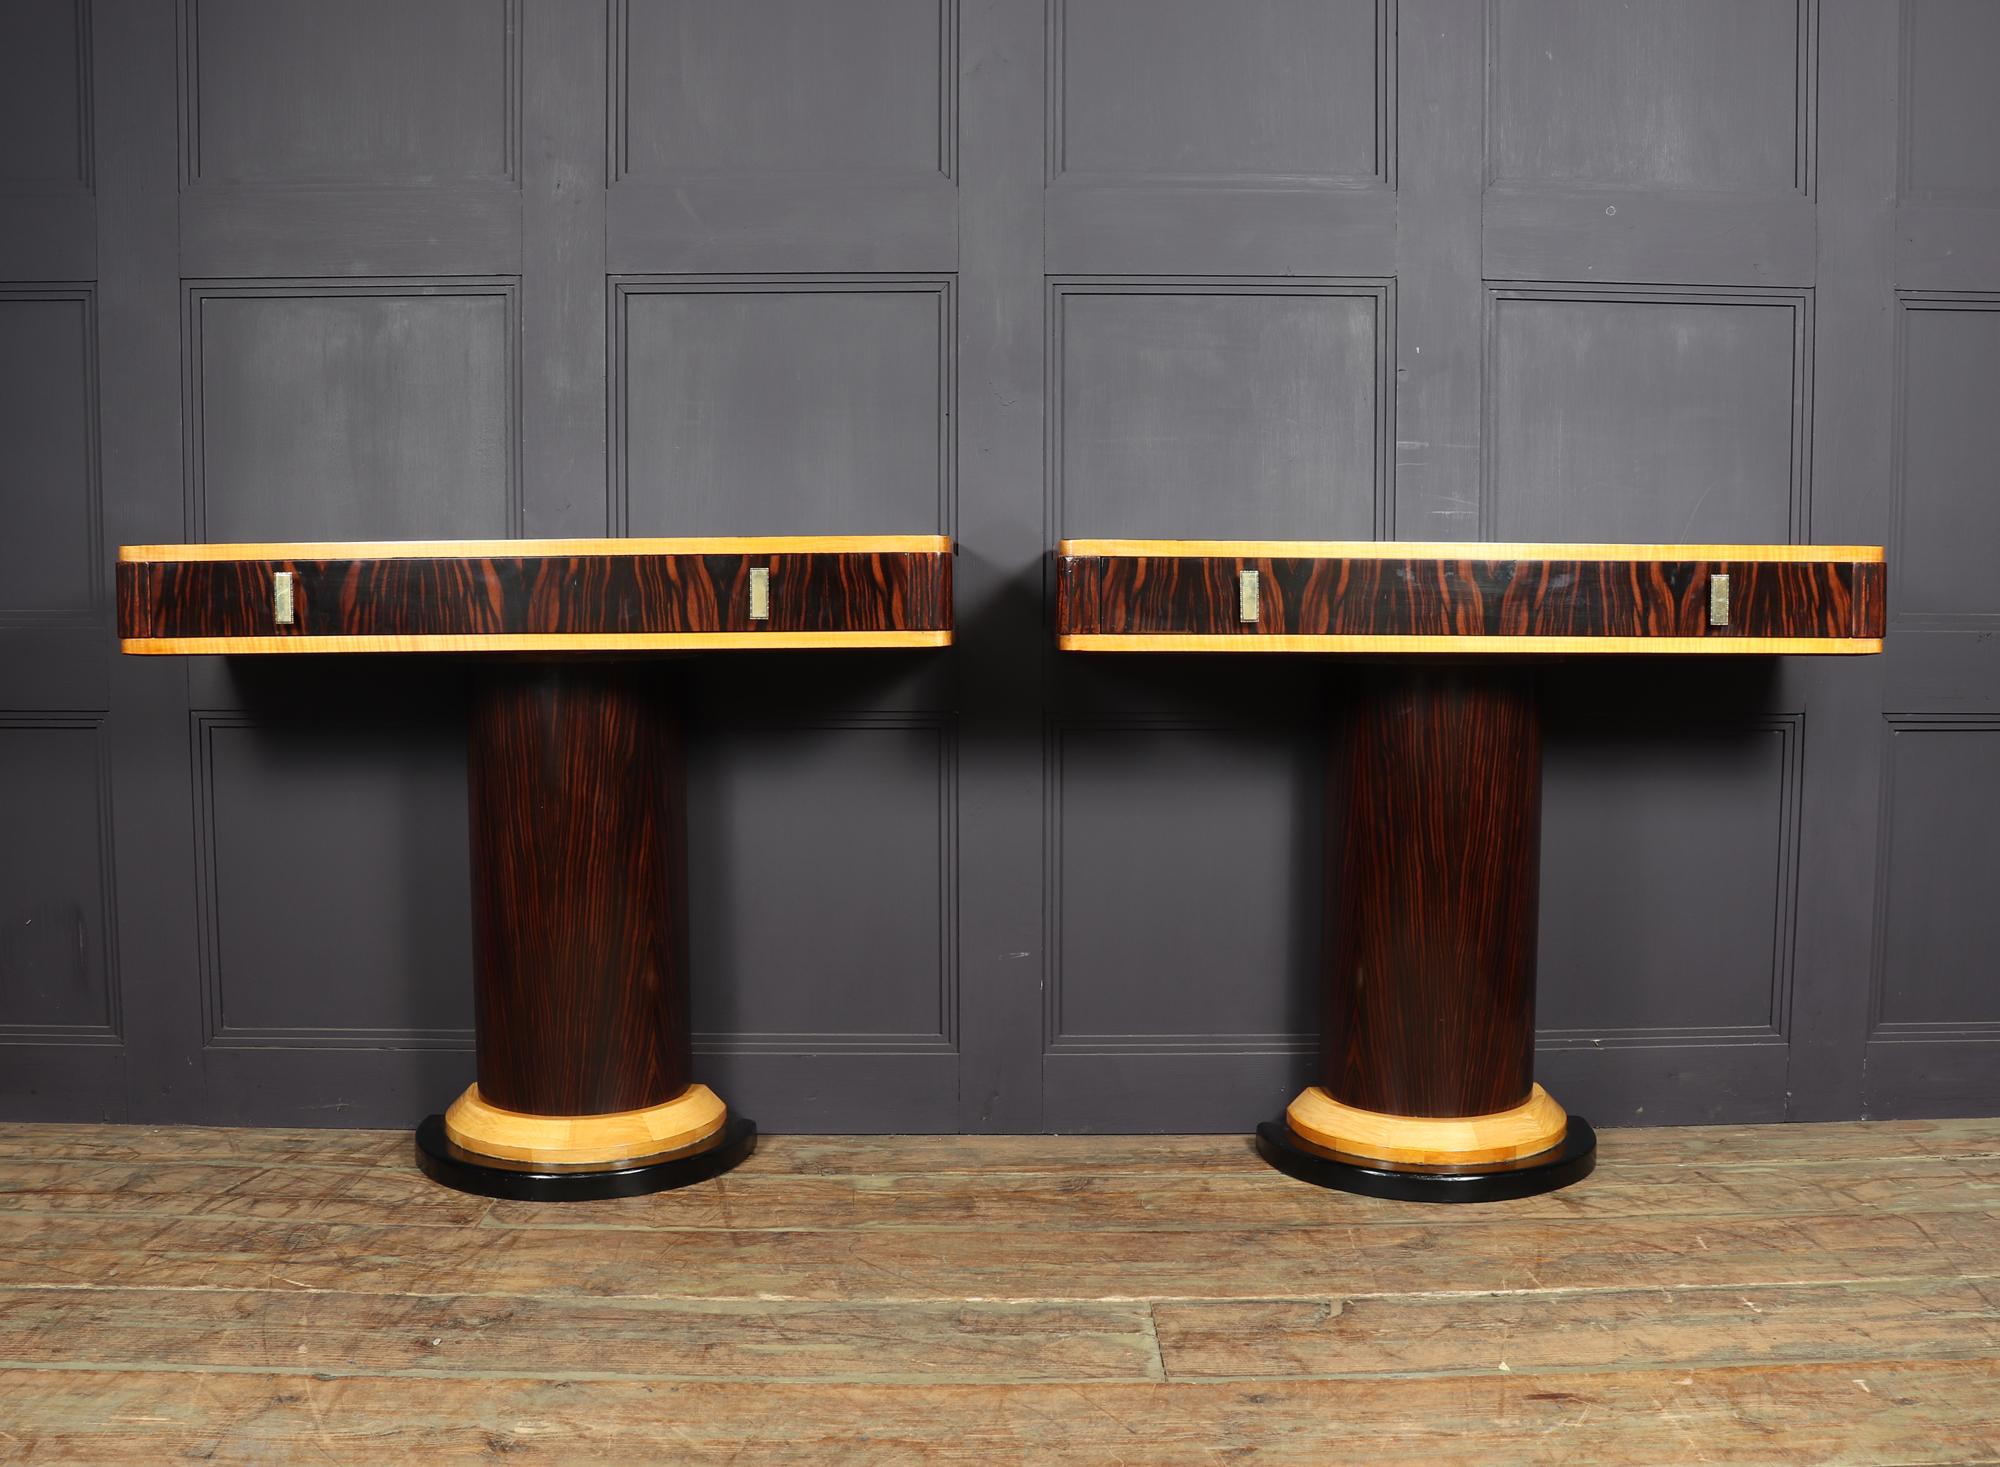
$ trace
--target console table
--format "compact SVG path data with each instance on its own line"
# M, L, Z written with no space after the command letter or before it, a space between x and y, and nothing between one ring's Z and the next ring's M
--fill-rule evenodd
M469 730L477 1082L417 1131L418 1164L438 1182L483 1195L552 1200L630 1195L683 1185L726 1171L754 1149L757 1128L692 1077L687 978L684 763L669 677L634 654L942 647L951 643L951 542L942 536L540 540L124 546L116 576L121 650L139 654L480 654Z
M1885 556L1876 547L1068 540L1057 547L1058 646L1072 652L1355 654L1369 659L1346 690L1329 763L1324 1019L1317 1078L1278 1119L1258 1126L1258 1147L1269 1162L1300 1179L1370 1195L1430 1201L1495 1200L1553 1190L1590 1173L1596 1138L1584 1118L1570 1115L1533 1080L1534 996L1540 828L1541 734L1532 667L1538 656L1878 653L1885 619Z

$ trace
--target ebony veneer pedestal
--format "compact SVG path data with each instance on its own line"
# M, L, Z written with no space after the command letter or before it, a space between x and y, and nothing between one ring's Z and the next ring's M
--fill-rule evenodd
M1534 663L1551 655L1871 653L1882 646L1885 565L1878 547L1065 541L1058 549L1058 645L1070 651L1350 654L1370 659L1342 687L1328 770L1327 940L1319 1079L1257 1133L1260 1152L1282 1171L1316 1184L1400 1200L1487 1201L1544 1193L1589 1175L1596 1141L1587 1120L1567 1114L1533 1079L1535 965L1540 833L1541 736Z
M751 1153L757 1128L692 1077L688 995L684 763L673 678L650 653L939 647L951 641L950 542L938 537L823 537L752 539L446 542L125 547L117 570L121 648L130 653L454 653L478 656L469 749L477 1079L448 1109L418 1127L417 1162L430 1177L466 1192L534 1200L577 1200L652 1192L707 1179Z

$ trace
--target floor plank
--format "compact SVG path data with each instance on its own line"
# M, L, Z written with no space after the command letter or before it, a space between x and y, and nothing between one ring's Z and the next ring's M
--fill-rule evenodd
M548 1296L924 1301L1214 1298L1601 1288L1689 1284L1812 1283L1883 1277L1933 1277L2000 1270L2000 1213L1857 1213L1773 1217L1611 1219L1587 1224L1497 1221L1481 1226L1411 1223L1317 1229L1069 1230L1060 1226L972 1231L773 1231L660 1233L623 1229L431 1228L201 1219L0 1216L0 1286L49 1285L173 1288L293 1288L375 1293L483 1292Z
M1156 1467L1250 1459L1262 1464L1478 1464L1575 1463L1960 1464L2000 1457L2000 1362L1984 1359L1871 1366L1827 1365L1381 1381L1283 1381L1258 1384L920 1387L609 1383L528 1380L422 1380L273 1374L0 1370L0 1422L42 1462L147 1463L193 1458L216 1463L330 1462L709 1463L1062 1463L1085 1467Z
M1496 1372L2000 1357L2000 1284L1990 1280L1922 1279L1804 1286L1714 1287L1458 1296L1390 1296L1313 1301L1163 1302L1152 1307L1166 1375L1173 1380Z
M430 1184L414 1167L339 1169L175 1161L38 1160L0 1164L0 1213L31 1214L89 1213L101 1216L208 1217L273 1222L348 1222L390 1225L465 1227L479 1223L493 1208L493 1200L455 1192Z
M0 1290L0 1361L9 1364L222 1367L315 1373L511 1374L610 1379L998 1383L1160 1379L1162 1374L1148 1310L1143 1304L799 1304L618 1299L547 1300L506 1296L404 1296L322 1291Z

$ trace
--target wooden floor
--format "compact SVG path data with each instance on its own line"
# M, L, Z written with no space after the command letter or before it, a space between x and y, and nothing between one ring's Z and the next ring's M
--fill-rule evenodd
M0 1462L1129 1463L1963 1463L2000 1461L2000 1121L1604 1132L1597 1175L1552 1197L1476 1208L1404 1206L1323 1192L1271 1173L1240 1138L775 1138L726 1179L649 1199L556 1207L484 1201L439 1189L416 1174L405 1134L21 1126L0 1128Z

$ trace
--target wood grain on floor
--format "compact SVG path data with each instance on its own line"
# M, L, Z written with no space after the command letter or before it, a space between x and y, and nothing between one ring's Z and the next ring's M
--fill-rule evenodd
M738 1172L678 1194L563 1207L491 1202L441 1190L416 1173L402 1133L19 1126L0 1128L0 1461L994 1463L1948 1463L2000 1462L2000 1120L1603 1132L1599 1172L1576 1189L1511 1204L1435 1209L1320 1192L1267 1170L1242 1138L773 1138Z

